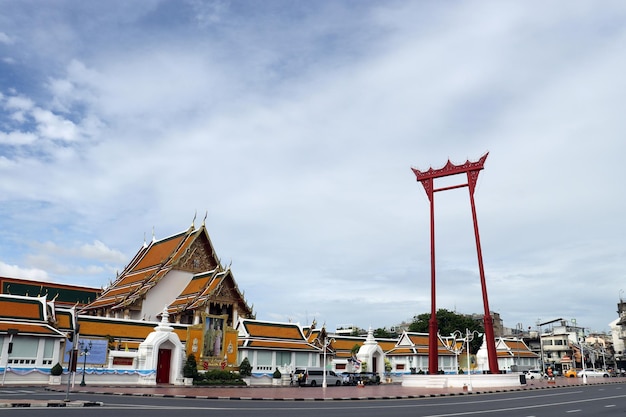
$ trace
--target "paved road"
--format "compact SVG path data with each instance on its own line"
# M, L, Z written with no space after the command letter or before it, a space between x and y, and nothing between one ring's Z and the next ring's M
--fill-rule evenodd
M554 388L546 386L533 386L525 389L495 392L480 391L471 394L449 393L392 398L360 397L356 399L334 396L333 400L317 397L314 392L322 388L278 388L271 391L276 394L287 391L309 393L310 397L289 398L275 396L274 401L242 400L235 401L228 397L218 399L189 393L199 393L198 388L187 388L187 395L154 392L147 396L147 391L136 389L135 395L116 393L115 387L110 387L107 393L72 392L72 401L101 402L102 406L89 409L79 408L0 408L0 416L7 413L31 416L44 411L47 417L67 416L73 412L88 413L92 417L123 415L131 415L138 417L171 417L172 413L189 417L195 417L218 414L222 417L283 417L317 417L321 415L325 417L371 417L385 415L401 417L424 417L504 415L513 417L594 416L623 416L626 412L626 383L602 383L597 384L561 386ZM4 399L9 396L15 399L29 397L62 399L66 394L61 391L49 391L41 387L29 389L0 389L0 397ZM242 388L239 392L266 391L272 388ZM341 390L355 387L338 387L334 394L343 394ZM160 387L153 390L181 389L176 387ZM257 397L264 400L270 397ZM370 387L375 389L384 387Z

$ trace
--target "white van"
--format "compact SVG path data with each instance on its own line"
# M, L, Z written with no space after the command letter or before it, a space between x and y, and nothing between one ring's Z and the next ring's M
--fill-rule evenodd
M323 385L324 371L322 367L310 367L306 368L298 368L295 370L294 377L296 384L302 386L306 386L308 385L312 387ZM334 371L326 370L326 382L327 386L338 386L342 384L342 378L335 373Z

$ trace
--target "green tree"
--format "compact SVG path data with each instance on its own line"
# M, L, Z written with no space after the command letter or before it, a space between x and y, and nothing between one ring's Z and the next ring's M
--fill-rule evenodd
M360 344L355 344L351 349L351 356L355 358L361 346Z
M373 333L374 337L379 338L392 338L397 337L397 333L387 330L387 328L379 328L373 331Z
M475 320L468 316L458 314L444 309L440 309L436 312L439 333L443 336L448 336L455 331L460 331L464 338L468 328L470 332L477 331L484 334L484 329L482 323ZM409 326L409 331L414 332L429 333L429 327L430 313L425 313L413 317L413 321ZM478 351L482 343L483 337L475 337L470 344L470 351L473 355Z

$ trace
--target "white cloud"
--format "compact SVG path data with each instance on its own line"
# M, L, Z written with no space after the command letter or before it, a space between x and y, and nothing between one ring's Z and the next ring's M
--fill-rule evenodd
M65 119L46 110L37 108L33 110L32 114L37 123L37 130L43 137L53 139L58 139L66 141L73 141L77 139L78 134L76 125L70 120Z
M20 95L18 96L10 96L6 98L6 102L5 107L8 109L13 110L26 111L34 109L34 104L32 100L26 97Z
M34 143L37 139L36 135L29 133L21 132L18 131L14 132L10 132L6 133L4 132L0 132L0 144L13 145L17 146L28 145Z
M4 32L0 32L0 43L6 44L9 45L14 43L14 40L5 33Z
M47 282L52 281L48 275L46 271L40 269L34 268L23 268L19 266L15 265L10 265L0 261L0 276L14 278L31 280Z
M92 244L87 243L76 246L68 245L60 245L52 241L48 241L41 243L33 243L33 247L49 255L57 255L82 259L96 260L102 262L115 262L120 263L126 261L126 256L119 251L109 248L102 241L95 240Z

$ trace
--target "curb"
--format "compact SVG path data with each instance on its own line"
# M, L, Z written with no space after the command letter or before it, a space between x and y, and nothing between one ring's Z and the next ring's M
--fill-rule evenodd
M41 401L19 400L7 401L0 402L0 408L56 408L67 407L71 408L84 407L92 407L103 406L104 402L96 402L74 401L67 402L60 400Z

